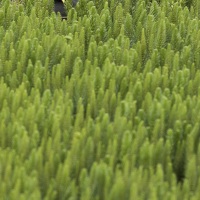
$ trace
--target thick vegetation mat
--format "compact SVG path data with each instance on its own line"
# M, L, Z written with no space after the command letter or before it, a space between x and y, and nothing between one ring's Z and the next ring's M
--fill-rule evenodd
M79 0L74 8L72 0L66 0L64 3L67 15L67 20L62 20L61 15L54 12L54 0L0 0L0 200L200 200L200 0L106 0Z

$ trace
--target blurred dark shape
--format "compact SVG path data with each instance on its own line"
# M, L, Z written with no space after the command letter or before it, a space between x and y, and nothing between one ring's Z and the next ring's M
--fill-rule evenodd
M60 13L60 14L62 18L63 19L67 19L67 14L64 4L62 0L54 0L54 9L55 13ZM72 6L75 7L78 1L79 0L72 0Z
M79 0L72 0L72 6L75 7L78 1Z
M65 10L64 4L62 0L54 0L54 9L55 13L60 13L60 14L62 18L62 19L66 19L67 17L66 8Z

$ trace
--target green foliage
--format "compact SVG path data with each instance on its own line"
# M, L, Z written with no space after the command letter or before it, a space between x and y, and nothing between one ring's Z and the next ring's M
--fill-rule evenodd
M4 200L29 199L61 200L72 199L81 200L164 199L189 199L196 200L200 199L200 125L200 86L200 29L200 5L198 0L113 0L109 1L103 0L79 0L76 7L72 8L70 0L65 0L65 5L68 12L68 19L62 21L59 15L52 13L54 0L20 0L1 0L0 5L0 165L0 199Z

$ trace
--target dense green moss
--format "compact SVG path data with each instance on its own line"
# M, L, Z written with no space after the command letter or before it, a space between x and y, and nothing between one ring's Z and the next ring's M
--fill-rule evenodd
M159 1L139 0L100 0L91 1L80 0L74 9L71 5L71 0L64 1L69 14L66 21L62 21L60 16L53 12L53 1L45 0L38 0L18 1L2 0L0 8L0 166L0 199L18 200L27 199L65 200L69 199L96 200L148 199L152 200L191 199L196 200L200 199L200 147L199 143L200 99L200 28L200 6L198 0L184 1L163 0Z

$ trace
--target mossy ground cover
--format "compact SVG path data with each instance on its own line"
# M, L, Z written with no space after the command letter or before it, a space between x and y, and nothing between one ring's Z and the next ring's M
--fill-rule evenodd
M1 0L0 5L0 199L9 200L130 200L200 200L200 68L200 2L196 0L159 0L108 0L80 0L74 9L71 5L71 1L66 0L65 4L68 14L67 20L62 21L61 17L52 12L54 2L50 0L23 0L19 1Z

